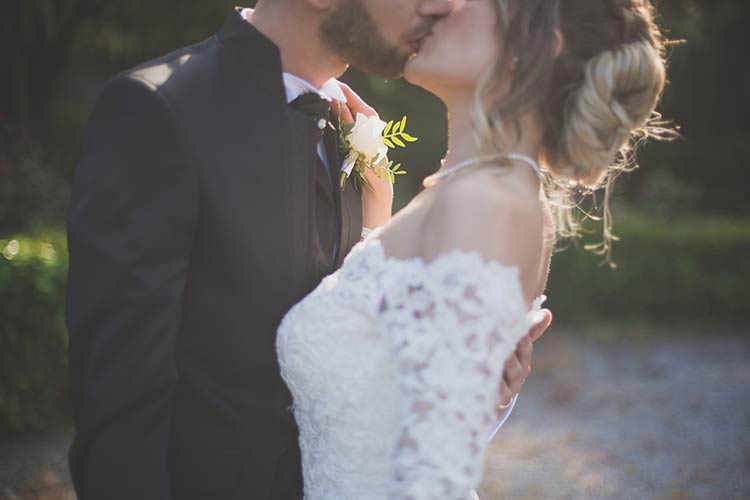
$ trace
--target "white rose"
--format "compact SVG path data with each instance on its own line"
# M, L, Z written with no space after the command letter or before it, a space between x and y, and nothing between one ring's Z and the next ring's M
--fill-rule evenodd
M387 124L381 120L377 116L367 117L361 113L357 113L356 122L354 127L347 137L350 143L352 150L361 154L365 157L365 161L372 161L377 155L381 159L387 156L388 148L384 143L382 139L382 133Z

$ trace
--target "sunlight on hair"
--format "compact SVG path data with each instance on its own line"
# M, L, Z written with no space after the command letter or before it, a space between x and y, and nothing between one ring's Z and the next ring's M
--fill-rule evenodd
M671 140L678 137L677 128L666 122L656 110L666 82L665 42L653 18L653 8L647 0L616 1L612 0L554 2L553 9L547 0L494 0L502 49L478 83L474 101L475 113L475 137L478 145L487 153L508 153L520 139L522 118L532 116L545 127L540 157L547 173L545 187L553 212L558 240L572 240L580 236L584 218L601 222L603 239L600 243L585 245L587 249L605 257L603 261L613 267L612 246L618 239L614 232L611 206L615 180L620 174L637 169L636 150L648 140ZM563 34L566 47L558 58L554 53L556 31ZM598 204L593 194L603 189L603 203ZM583 206L588 199L594 200L590 211ZM514 54L524 53L516 66Z

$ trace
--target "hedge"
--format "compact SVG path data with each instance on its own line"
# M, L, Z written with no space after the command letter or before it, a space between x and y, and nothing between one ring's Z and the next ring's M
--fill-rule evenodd
M615 230L622 240L615 245L614 258L618 269L600 266L602 258L575 245L554 255L548 289L549 303L558 321L577 322L593 320L694 321L716 323L745 322L748 309L747 284L750 280L750 219L730 218L699 218L681 222L655 221L642 216L619 218ZM67 265L64 235L59 232L32 237L15 237L0 239L0 423L0 435L47 431L68 420L68 397L66 339L63 320L65 299L64 289Z
M641 215L630 215L616 221L615 232L622 239L615 243L613 259L617 266L614 270L602 263L602 257L583 249L582 244L574 245L554 255L548 288L549 306L560 320L572 322L595 318L605 320L645 320L657 322L707 322L727 324L746 320L749 311L750 253L750 219L726 217L698 217L682 221L654 220Z
M0 435L11 435L51 430L65 422L68 414L67 340L64 327L65 281L68 263L65 241L60 232L33 237L13 237L0 240Z

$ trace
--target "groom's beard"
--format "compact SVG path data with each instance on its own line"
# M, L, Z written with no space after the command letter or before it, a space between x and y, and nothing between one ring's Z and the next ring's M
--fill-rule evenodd
M392 46L384 39L366 7L358 0L349 0L344 2L322 22L320 29L320 35L322 40L327 46L347 63L367 73L384 78L391 79L398 78L403 72L410 55L404 55L397 46Z

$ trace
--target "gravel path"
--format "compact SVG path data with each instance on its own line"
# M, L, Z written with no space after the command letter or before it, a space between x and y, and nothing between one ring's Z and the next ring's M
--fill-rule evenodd
M685 335L645 328L600 327L581 334L561 329L551 330L536 347L532 374L511 418L493 443L480 499L575 500L597 499L626 500L750 500L750 336L724 333Z
M60 436L48 438L38 438L11 443L0 444L0 500L76 500L70 484L67 468L67 450L70 440L68 436Z
M482 500L750 500L750 333L723 331L699 334L668 332L647 327L623 327L601 326L578 332L555 326L536 347L533 372L511 418L494 441L489 454L485 480L478 494ZM73 500L64 463L68 437L0 444L0 500Z

